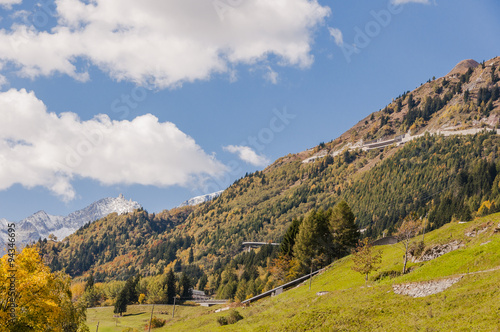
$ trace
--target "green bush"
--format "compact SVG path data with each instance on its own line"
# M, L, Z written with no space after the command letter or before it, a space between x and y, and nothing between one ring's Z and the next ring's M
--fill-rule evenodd
M221 326L226 325L233 324L243 319L243 316L236 310L232 310L229 314L228 316L223 316L219 317L216 319L218 324Z
M164 326L166 322L166 320L159 318L158 318L155 316L154 316L151 321L151 328L159 328ZM147 325L146 327L148 327Z
M222 316L221 317L217 317L217 319L216 319L218 324L221 326L226 325L228 325L228 321L227 321L226 317Z
M388 271L382 271L373 277L373 281L378 281L382 280L386 278L392 279L397 277L401 275L401 272L399 271L390 270Z
M243 319L243 316L236 310L232 310L229 315L227 319L228 323L229 324L233 324Z

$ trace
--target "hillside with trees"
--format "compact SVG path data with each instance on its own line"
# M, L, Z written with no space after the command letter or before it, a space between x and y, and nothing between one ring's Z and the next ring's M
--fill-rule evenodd
M466 66L459 66L446 77L430 80L414 91L404 93L383 109L370 115L337 139L303 152L282 157L265 169L242 177L212 201L195 206L152 214L142 210L119 216L115 214L89 224L62 242L40 243L45 260L53 270L63 270L83 282L92 272L97 282L124 280L139 275L156 280L162 285L170 270L175 274L178 285L183 272L196 287L219 296L242 299L305 272L311 264L310 257L315 256L315 265L321 266L345 255L356 244L357 236L351 235L347 243L335 242L335 238L345 227L345 223L332 221L340 208L345 216L352 212L352 217L341 218L364 232L360 236L374 238L395 232L404 218L413 213L426 222L427 229L435 229L453 220L466 220L497 211L500 207L500 162L497 157L499 138L496 132L500 111L498 72L500 57L481 64L470 63ZM406 133L416 135L431 132L404 144L387 146L383 150L343 149L361 140L365 141ZM241 253L244 241L281 242L281 248L266 246L257 252ZM438 135L437 130L463 130L471 128L490 130L472 135ZM315 240L324 243L316 252L307 242ZM313 156L319 156L311 162L303 162Z

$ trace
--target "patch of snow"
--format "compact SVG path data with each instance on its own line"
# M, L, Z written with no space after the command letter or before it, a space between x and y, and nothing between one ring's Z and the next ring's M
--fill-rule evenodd
M179 207L188 206L193 206L210 201L221 195L224 190L222 190L216 192L204 195L197 196L185 201L179 205Z

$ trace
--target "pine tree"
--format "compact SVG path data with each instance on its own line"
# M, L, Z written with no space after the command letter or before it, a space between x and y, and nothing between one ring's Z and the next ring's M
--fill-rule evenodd
M327 218L326 214L323 210L317 211L313 210L304 219L299 228L294 248L294 254L305 266L309 266L315 259L319 259L328 261L329 252L331 247L330 234L328 231Z
M183 272L181 276L180 283L181 290L180 293L181 298L185 300L187 299L191 299L192 297L192 293L191 282L186 273Z
M303 218L299 218L301 219L293 219L291 224L288 228L284 236L280 246L280 251L282 255L289 256L293 256L293 248L295 244L296 238L297 235L299 231L300 225L302 222Z
M194 262L194 256L192 247L190 247L188 259L188 263L190 264Z
M350 248L354 247L359 237L359 232L358 228L355 224L355 217L347 203L343 199L341 202L337 203L330 214L329 223L329 228L332 235L335 248L335 254L337 258L339 258L348 253Z
M94 278L92 272L90 276L87 280L85 287L85 291L87 291L93 288L94 286Z
M246 299L247 287L247 282L243 279L239 281L236 292L235 297L235 299L241 302L245 300Z
M119 294L117 299L115 303L114 309L114 313L122 315L127 310L128 292L127 288L124 288Z
M466 90L464 93L464 102L468 102L469 100L470 94L469 90Z
M208 280L208 279L206 275L204 273L203 275L200 279L199 281L198 288L199 290L204 291L205 289L206 284L207 286Z
M138 302L139 293L138 293L137 289L137 285L140 279L140 278L139 274L135 277L130 277L127 281L125 285L125 289L127 294L127 304L130 304Z
M167 303L168 304L173 304L174 298L176 295L176 283L175 276L172 269L171 268L167 274L167 276L166 281L164 287Z

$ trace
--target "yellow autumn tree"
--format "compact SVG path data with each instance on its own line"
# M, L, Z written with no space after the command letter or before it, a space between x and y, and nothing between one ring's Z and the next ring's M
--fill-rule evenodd
M0 330L17 332L30 331L82 332L89 330L85 325L85 309L76 305L72 302L72 295L70 289L70 277L60 272L52 273L48 267L43 264L37 249L26 247L18 254L13 256L5 255L0 260Z

